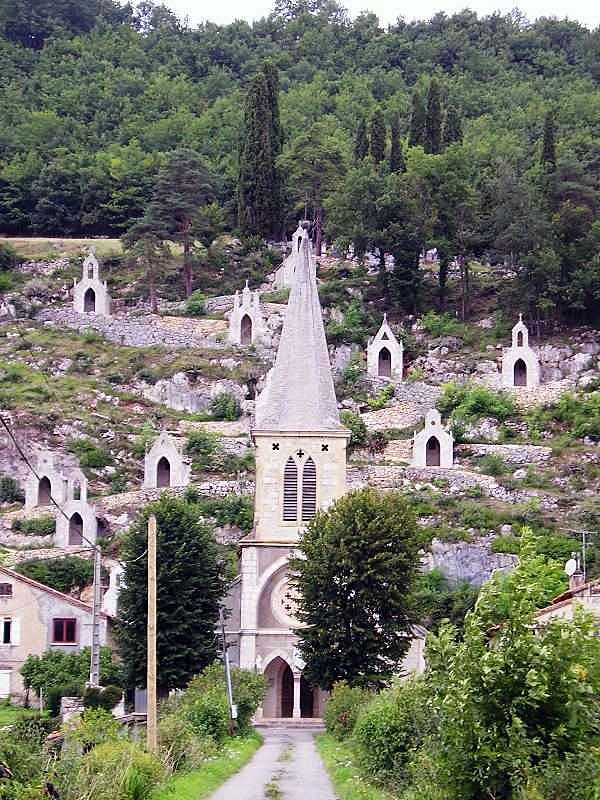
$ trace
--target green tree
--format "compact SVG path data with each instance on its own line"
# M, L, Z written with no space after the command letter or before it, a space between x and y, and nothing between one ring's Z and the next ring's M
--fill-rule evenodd
M380 163L385 159L386 128L385 119L381 110L377 109L373 115L371 120L370 135L370 152L373 159L376 164Z
M92 584L93 574L93 565L92 561L75 556L65 556L64 558L52 559L33 559L20 562L15 568L17 572L61 592L69 594L74 591L80 592L84 587Z
M148 215L149 220L156 231L164 231L168 237L183 247L183 268L186 297L190 296L193 290L193 251L197 236L198 214L201 208L211 202L214 197L214 181L204 161L195 151L187 149L178 149L171 154L158 174Z
M156 289L156 276L158 268L168 259L170 252L165 240L166 234L149 215L135 221L121 239L123 244L126 258L142 266L148 283L149 299L152 313L157 314L159 310Z
M357 164L365 158L369 152L369 142L367 128L367 124L365 118L361 116L358 126L355 139L354 150L354 159Z
M146 686L147 610L147 527L149 514L156 514L158 531L157 554L157 682L161 693L185 686L191 678L214 660L217 654L216 626L220 602L226 590L223 565L212 528L202 521L197 507L179 499L163 495L160 500L145 507L129 531L123 546L123 557L125 562L124 585L120 597L120 621L118 632L119 650L124 662L127 686Z
M259 71L253 80L246 98L244 125L240 149L238 191L238 215L241 228L248 235L272 236L280 228L280 186L278 168L276 161L282 149L282 138L279 117L277 71L269 64Z
M441 152L442 142L442 114L440 88L436 78L432 77L428 90L426 114L425 116L424 147L426 153L436 154Z
M425 141L425 133L426 111L422 96L417 86L414 88L411 100L411 116L409 138L409 146L424 145Z
M462 119L456 105L452 104L447 107L444 119L443 132L443 147L444 149L454 142L462 142L463 136Z
M400 120L398 114L394 113L392 116L390 126L391 133L390 152L390 157L389 164L391 173L402 173L406 171L406 164L403 149L402 142L400 138Z
M543 141L541 157L541 163L544 168L549 171L553 171L556 166L555 122L553 110L549 110L546 115L544 122Z
M414 517L405 499L394 493L380 495L371 490L353 492L342 497L326 512L319 512L307 527L298 545L301 556L291 560L290 567L301 596L299 617L305 626L299 629L299 645L306 663L305 674L310 681L326 690L342 679L353 685L372 686L381 685L397 670L409 646L412 612L408 599L418 568L416 526Z

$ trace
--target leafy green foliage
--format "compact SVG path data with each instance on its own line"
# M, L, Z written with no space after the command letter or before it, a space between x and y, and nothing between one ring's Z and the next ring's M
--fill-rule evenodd
M107 686L103 688L89 686L85 690L83 696L83 700L85 708L98 709L102 709L109 713L120 701L123 693L122 688L115 686Z
M325 707L324 720L327 731L340 740L347 738L351 735L362 707L372 698L372 691L359 687L351 687L344 680L334 685Z
M55 517L51 516L43 516L27 519L15 519L12 523L12 529L23 534L46 536L54 534L56 524Z
M506 474L508 467L502 456L496 453L488 453L479 460L479 468L484 474L497 477Z
M367 403L370 409L377 410L384 408L394 396L395 388L394 384L390 383L381 390L376 397L367 398Z
M213 397L209 405L209 410L213 418L217 420L233 421L239 418L241 414L240 404L236 398L230 393L226 392L222 392Z
M219 449L219 438L217 434L199 430L191 432L188 438L185 449L186 454L192 457L194 466L201 470L206 470L210 468L215 454Z
M113 462L113 457L107 450L99 446L91 440L86 438L79 438L77 439L72 439L67 442L67 449L78 456L81 467L95 469L101 469L107 466Z
M90 661L90 648L84 648L78 652L66 652L55 650L49 651L39 656L30 654L20 670L24 680L25 688L32 689L38 694L42 688L45 693L54 688L69 685L75 685L80 687L80 692L89 675ZM100 682L105 685L121 685L122 681L121 672L121 665L116 661L110 648L102 646L100 654Z
M3 475L0 478L0 502L6 502L11 503L24 501L24 493L16 479Z
M34 559L23 561L14 567L17 572L61 592L69 594L74 591L79 592L86 586L91 584L93 579L93 562L88 559L84 559L77 556L67 556L57 559Z
M12 246L4 242L0 242L0 273L11 271L21 260L17 253Z
M414 607L420 621L428 631L437 631L443 619L448 619L460 629L463 624L466 613L474 607L479 592L478 588L466 583L453 586L439 570L435 569L418 575L413 595Z
M368 440L368 433L366 424L360 415L349 411L343 411L340 416L342 424L348 428L351 432L351 437L349 443L350 449L362 447L366 445Z
M500 421L505 421L516 414L516 407L512 396L506 393L498 392L481 385L460 384L453 382L444 385L442 394L436 403L438 408L444 415L449 415L451 423L458 427L467 422L474 422L483 417L492 417Z
M350 685L373 686L383 682L396 670L409 645L409 630L414 617L407 599L417 572L417 541L415 520L405 499L395 492L379 496L372 490L352 492L339 499L327 512L319 512L306 528L298 547L302 557L291 559L290 568L300 591L300 619L307 625L298 631L300 648L307 663L305 675L315 684L328 689L337 681L346 680Z
M198 289L193 291L186 303L186 312L188 316L197 317L202 317L205 313L205 308L206 298L204 294L201 290Z
M120 595L120 624L118 628L119 651L124 661L128 686L144 686L146 678L147 599L147 528L149 514L156 514L158 533L157 553L158 619L157 655L158 661L158 686L162 689L181 688L197 673L215 659L217 645L215 629L220 602L226 589L220 550L214 539L213 529L200 519L197 507L184 501L164 495L159 501L145 507L127 534L122 550L125 563L124 586Z

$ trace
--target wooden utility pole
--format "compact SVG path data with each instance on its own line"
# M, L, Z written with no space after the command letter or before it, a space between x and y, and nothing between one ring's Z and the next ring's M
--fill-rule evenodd
M149 752L157 752L157 660L156 656L157 612L157 523L155 515L150 515L148 522L148 613L147 638L147 748Z

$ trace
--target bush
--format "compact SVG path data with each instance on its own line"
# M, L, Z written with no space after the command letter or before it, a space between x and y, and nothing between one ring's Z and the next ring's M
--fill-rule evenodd
M19 483L14 478L6 476L0 476L0 503L5 502L24 502L24 494L20 487Z
M368 436L367 426L361 416L350 411L343 411L340 416L342 424L346 426L351 431L351 437L349 443L349 448L354 449L365 446L367 442Z
M194 317L199 317L205 315L206 303L206 298L201 290L196 289L187 300L186 305L186 315Z
M239 402L233 395L227 392L221 392L212 399L209 406L209 410L213 418L217 420L233 421L239 418L241 411Z
M225 688L211 687L186 699L186 716L196 734L202 736L207 736L213 739L215 743L220 744L228 734L230 722L228 703Z
M120 738L122 729L118 720L111 714L109 710L97 707L87 707L76 727L67 734L69 740L74 741L81 745L86 751L93 747L115 741Z
M113 458L109 452L103 448L97 446L92 440L84 438L70 440L67 444L67 450L78 455L81 467L95 469L100 469L105 467L113 462Z
M108 686L104 688L90 686L85 689L83 696L84 707L92 709L101 709L108 712L112 711L122 698L123 692L121 688L117 686Z
M327 327L327 335L330 340L336 343L353 343L364 344L366 341L370 324L367 313L365 311L362 302L359 298L355 297L351 301L346 309L342 322L330 322Z
M0 272L5 272L13 270L22 260L12 246L7 243L0 242Z
M398 786L402 783L410 756L413 750L417 748L432 727L432 715L428 703L428 691L423 681L415 678L410 678L379 694L366 706L361 710L356 723L353 736L356 746L359 766L369 778L375 782Z
M250 498L235 494L231 494L221 498L201 497L193 487L186 491L185 497L186 501L198 505L201 515L213 518L217 525L222 526L229 524L237 526L245 532L251 532L254 522L254 503Z
M488 453L480 459L479 466L482 473L488 475L497 477L506 474L507 470L507 465L501 455L494 453Z
M483 417L492 417L502 422L516 414L517 410L512 396L506 393L496 392L484 386L467 384L461 385L453 381L444 385L442 394L438 400L437 407L443 414L448 415L453 423L474 422Z
M186 454L192 457L193 465L197 470L205 470L209 469L213 461L215 455L220 448L219 439L218 435L201 430L197 430L190 433L188 437L185 449Z
M45 701L46 707L52 717L59 717L61 706L61 701L63 697L81 697L84 685L83 681L79 683L73 683L62 685L52 686L45 691Z
M373 697L372 692L360 687L352 687L343 681L335 684L325 707L324 720L327 731L338 739L344 739L352 734L359 714L364 705Z
M394 396L395 390L395 385L390 383L374 398L368 398L367 403L372 410L378 410L384 408Z
M54 589L61 592L68 594L74 591L80 591L86 586L91 584L93 579L93 562L76 556L65 556L64 558L52 559L34 559L21 562L15 566L15 571Z
M158 758L154 755L144 751L139 745L125 740L116 740L99 744L84 756L78 774L73 779L73 793L75 797L92 797L96 800L148 800L156 787L165 776L165 772Z
M25 534L45 536L54 534L55 530L55 518L52 516L44 516L28 519L15 519L12 524L12 529L21 533Z
M161 716L158 732L162 758L169 770L174 771L190 770L199 768L205 760L216 754L217 748L213 739L209 737L198 736L189 720L184 717L179 710Z
M439 314L434 311L429 311L421 319L420 324L423 330L430 335L437 338L447 336L464 337L466 325L446 313Z

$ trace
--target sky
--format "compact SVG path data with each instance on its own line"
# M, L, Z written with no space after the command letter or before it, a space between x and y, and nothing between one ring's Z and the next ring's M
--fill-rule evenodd
M600 23L600 2L594 0L522 0L517 4L516 0L436 0L421 0L417 3L406 4L383 0L341 0L340 4L347 8L353 17L365 9L376 13L383 25L394 23L398 16L402 16L408 21L415 19L428 19L441 10L448 14L455 13L467 7L475 11L480 15L487 15L495 11L508 12L516 5L532 21L541 16L567 17L578 21L590 28L596 28ZM162 2L180 17L188 16L192 26L207 19L216 23L223 24L238 19L253 20L268 15L273 5L272 0L219 0L215 6L205 0L162 0Z

